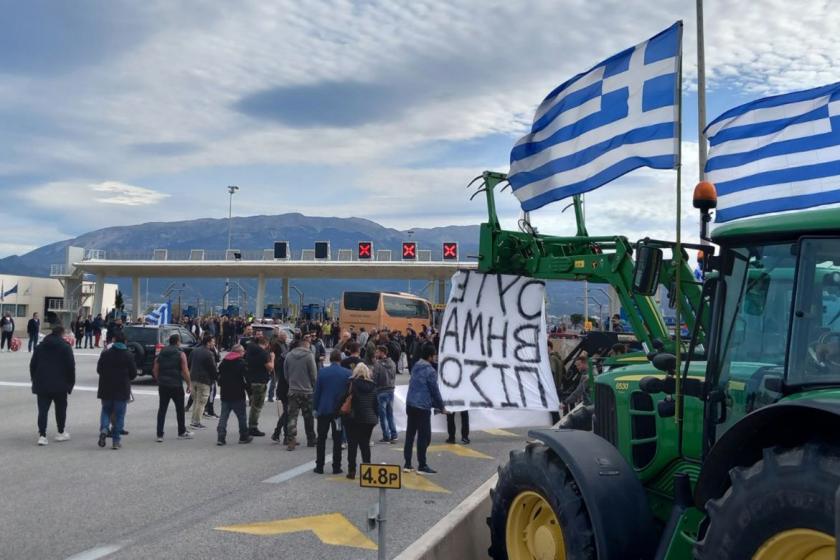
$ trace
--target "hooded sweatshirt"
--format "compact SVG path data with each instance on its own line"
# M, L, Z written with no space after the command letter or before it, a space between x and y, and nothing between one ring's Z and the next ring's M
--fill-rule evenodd
M219 367L219 375L220 397L222 401L244 401L248 383L246 379L247 367L242 354L234 352L229 352L222 361Z
M290 394L313 394L317 376L317 369L314 355L310 349L299 346L288 353L283 365L285 378L288 383Z

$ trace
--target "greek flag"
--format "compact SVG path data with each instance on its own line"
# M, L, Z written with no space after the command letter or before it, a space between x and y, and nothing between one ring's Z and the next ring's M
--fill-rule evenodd
M710 123L705 130L710 146L706 169L707 179L716 185L719 196L715 222L724 222L755 215L796 210L840 202L840 82L804 91L764 98L729 110Z
M0 287L0 301L4 301L6 297L18 293L18 284L16 284L8 290L5 290L4 287Z
M170 320L170 305L168 302L162 304L150 313L145 316L145 323L159 326L169 324Z
M530 133L520 139L512 150L508 178L523 210L531 211L558 200L595 189L639 167L671 169L678 163L679 143L677 123L679 118L679 71L681 59L682 21L677 23L647 41L617 54L565 82L549 94L537 109Z

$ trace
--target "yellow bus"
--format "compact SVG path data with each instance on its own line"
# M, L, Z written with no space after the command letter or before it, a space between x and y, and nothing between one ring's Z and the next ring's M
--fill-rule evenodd
M354 291L342 293L339 319L342 329L348 329L352 327L358 332L363 326L368 332L372 329L380 330L384 328L405 333L407 329L411 328L418 332L425 326L431 326L433 318L432 306L428 300L407 293L387 292L360 292Z

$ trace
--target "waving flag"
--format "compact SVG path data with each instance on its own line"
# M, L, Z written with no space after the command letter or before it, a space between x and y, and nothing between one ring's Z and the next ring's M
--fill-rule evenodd
M3 287L0 287L0 301L4 301L6 297L18 293L18 284L15 284L13 287L6 291Z
M554 201L595 189L639 167L669 169L676 168L679 144L677 135L679 78L681 55L682 22L678 22L649 40L615 55L567 81L549 94L537 109L530 133L519 140L511 152L509 180L524 211L534 210Z
M717 223L755 215L796 210L840 202L840 82L826 86L762 99L729 110L709 124L705 131L710 144L705 176L716 185L718 194Z

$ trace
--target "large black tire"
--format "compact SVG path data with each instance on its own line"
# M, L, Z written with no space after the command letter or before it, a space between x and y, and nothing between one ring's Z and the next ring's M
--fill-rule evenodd
M522 560L518 558L510 558L506 541L506 531L510 509L517 496L524 492L531 491L541 495L550 505L562 530L566 560L594 560L596 556L593 532L587 510L573 477L560 459L546 446L539 444L529 444L525 450L511 451L509 463L499 469L499 478L495 489L491 491L492 508L491 515L487 520L491 533L490 556L496 560Z
M142 370L144 365L145 359L145 350L143 346L137 342L129 342L126 346L133 357L135 365L138 370Z
M707 501L708 524L704 535L695 548L694 555L697 560L738 560L749 559L770 539L792 529L808 529L834 536L834 495L840 483L840 448L822 443L814 442L792 448L769 448L764 450L762 459L751 466L733 468L730 472L731 486L721 498Z

